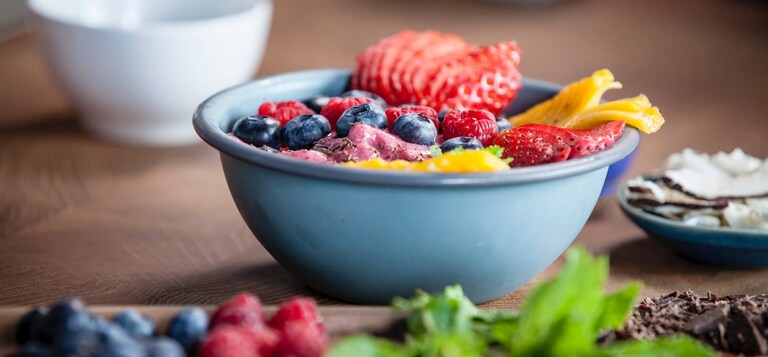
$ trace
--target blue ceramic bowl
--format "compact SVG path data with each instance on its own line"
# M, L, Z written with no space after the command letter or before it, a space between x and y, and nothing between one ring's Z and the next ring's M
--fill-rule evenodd
M645 211L628 203L623 188L618 194L618 199L621 207L626 216L653 238L668 246L683 257L696 262L715 265L733 267L768 267L768 233L752 230L717 227L713 228L686 225L680 222L658 216Z
M350 302L384 304L396 296L410 296L416 288L434 292L450 284L460 284L473 302L483 302L498 298L520 287L544 269L565 250L584 226L598 199L609 165L627 156L637 145L639 137L637 130L629 129L611 148L580 159L495 173L467 174L434 174L356 169L308 162L265 152L236 141L226 135L237 118L254 113L263 100L305 99L315 95L339 95L347 87L350 70L313 70L266 77L218 93L200 105L194 116L194 127L202 139L219 151L228 186L240 214L260 242L281 265L306 284L324 293ZM510 111L520 111L557 93L559 86L527 79Z

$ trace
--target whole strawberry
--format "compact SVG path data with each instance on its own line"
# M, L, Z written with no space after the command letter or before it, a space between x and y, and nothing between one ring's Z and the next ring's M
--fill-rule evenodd
M375 101L374 99L365 97L334 97L329 99L328 103L323 107L320 114L327 118L332 129L335 130L337 121L340 117L347 109L366 103Z
M625 124L623 121L614 121L590 130L575 130L546 125L534 124L525 125L509 129L499 134L493 144L501 146L504 150L502 158L512 158L511 167L529 166L563 161L584 156L602 150L611 145L622 135Z
M225 325L229 325L257 329L265 326L265 320L261 304L256 296L246 293L241 293L233 297L219 306L219 307L213 314L210 321L210 329Z
M488 111L484 110L471 110L460 111L456 110L451 110L447 112L442 123L443 136L445 140L457 137L471 137L477 139L486 147L492 144L498 133L498 128L495 115Z
M262 103L258 110L257 114L260 115L271 117L278 120L282 126L297 116L305 114L317 114L300 101L290 100L289 101L275 102L266 102Z

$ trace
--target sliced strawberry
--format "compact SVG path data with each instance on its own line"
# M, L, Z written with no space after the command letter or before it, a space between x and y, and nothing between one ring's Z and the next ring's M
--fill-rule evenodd
M401 50L390 74L390 87L393 98L397 98L399 104L414 104L407 101L409 97L406 97L404 93L404 85L403 70L408 63L418 63L425 60L425 51L432 42L439 38L439 33L435 31L427 31L419 33Z
M494 141L495 145L501 146L504 150L502 157L513 159L511 166L528 166L561 161L584 156L602 150L611 145L621 136L625 125L623 121L613 121L591 130L575 130L537 124L531 124L509 129L498 135Z
M520 52L515 42L503 42L492 46L486 46L470 53L465 61L465 69L457 73L454 78L438 91L434 100L442 105L441 109L451 108L462 109L482 109L490 111L497 115L512 102L520 86L521 77L518 70L520 59Z
M386 47L381 55L378 68L374 68L375 72L370 79L374 90L372 92L380 95L389 103L393 105L397 105L399 101L392 93L391 74L398 59L401 55L401 52L417 37L417 33L410 31L403 31L397 35L392 43Z
M411 103L418 103L422 96L423 92L418 92L416 84L417 72L423 69L429 70L438 66L454 55L465 52L467 45L465 41L457 36L449 34L437 34L430 43L426 45L423 51L421 61L414 61L407 64L402 75L403 87L402 100ZM424 83L422 78L420 83Z

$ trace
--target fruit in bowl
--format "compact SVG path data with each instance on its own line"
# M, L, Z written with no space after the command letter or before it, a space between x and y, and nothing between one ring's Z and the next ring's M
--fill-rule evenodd
M459 89L415 105L433 110L403 106L384 108L383 102L393 106L392 95L422 93L424 83L415 81L425 75L398 60L391 68L399 68L408 83L380 82L376 92L341 96L351 85L358 90L367 77L379 81L382 71L362 75L359 70L317 70L288 73L262 78L216 94L200 105L194 116L194 128L204 140L219 151L228 186L241 216L260 242L281 265L312 288L343 300L359 303L386 303L394 296L409 296L415 288L438 292L448 285L461 284L471 301L482 302L501 297L529 281L559 256L580 232L598 199L609 165L627 156L639 142L638 130L623 127L630 115L644 109L644 103L615 103L606 114L589 116L596 128L564 128L552 125L518 126L498 133L497 113L523 113L530 108L561 105L559 86L525 78L502 98L489 92L482 97L500 101L491 105L483 100L477 109L472 101L454 98ZM290 149L285 143L276 149L249 146L229 135L239 119L261 113L262 104L288 101L303 101L311 111L324 117L334 132L316 141L310 149ZM474 111L490 112L494 130L489 137L465 134L445 141L446 125ZM511 143L527 150L533 145L544 154L557 147L569 153L521 167L526 161L503 152L519 153ZM404 128L419 129L414 141L433 135L427 121L443 132L431 146L406 141L397 134ZM516 74L483 63L477 73L500 71L514 82ZM438 145L458 147L465 152L443 151ZM409 125L394 125L404 116L411 116ZM285 119L279 110L274 119L280 123ZM477 167L499 168L478 173ZM300 110L287 115L313 115ZM594 107L591 101L582 106L584 111ZM461 52L477 56L472 47ZM506 50L517 51L515 46L505 45ZM446 66L458 66L456 62L442 63ZM433 72L448 70L439 66ZM486 151L472 153L482 146Z

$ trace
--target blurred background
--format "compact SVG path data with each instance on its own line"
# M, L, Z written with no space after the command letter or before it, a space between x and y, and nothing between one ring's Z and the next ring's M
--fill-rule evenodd
M54 83L34 37L20 27L23 1L0 0L0 303L32 303L67 294L85 296L94 301L145 303L172 302L208 302L245 288L259 292L267 303L305 289L273 263L244 225L229 197L215 150L203 145L159 149L116 145L88 137L78 126L74 109ZM608 67L625 88L608 94L609 99L646 94L668 121L660 133L643 137L633 174L659 167L667 155L688 146L705 152L729 151L736 147L761 158L768 156L768 115L768 1L723 0L563 0L523 6L510 1L450 0L400 0L378 1L342 0L275 0L271 30L261 66L255 76L322 67L351 67L358 52L378 39L404 29L435 29L460 35L470 42L485 44L516 39L523 51L521 72L526 76L563 84L589 75L595 70ZM590 248L601 250L642 235L637 229L618 234L614 226L588 226L583 235L614 236L588 241ZM699 267L673 264L669 271L701 271ZM610 218L628 227L629 223L615 211ZM654 287L665 290L664 274L660 274ZM633 274L646 268L633 266L623 270Z

